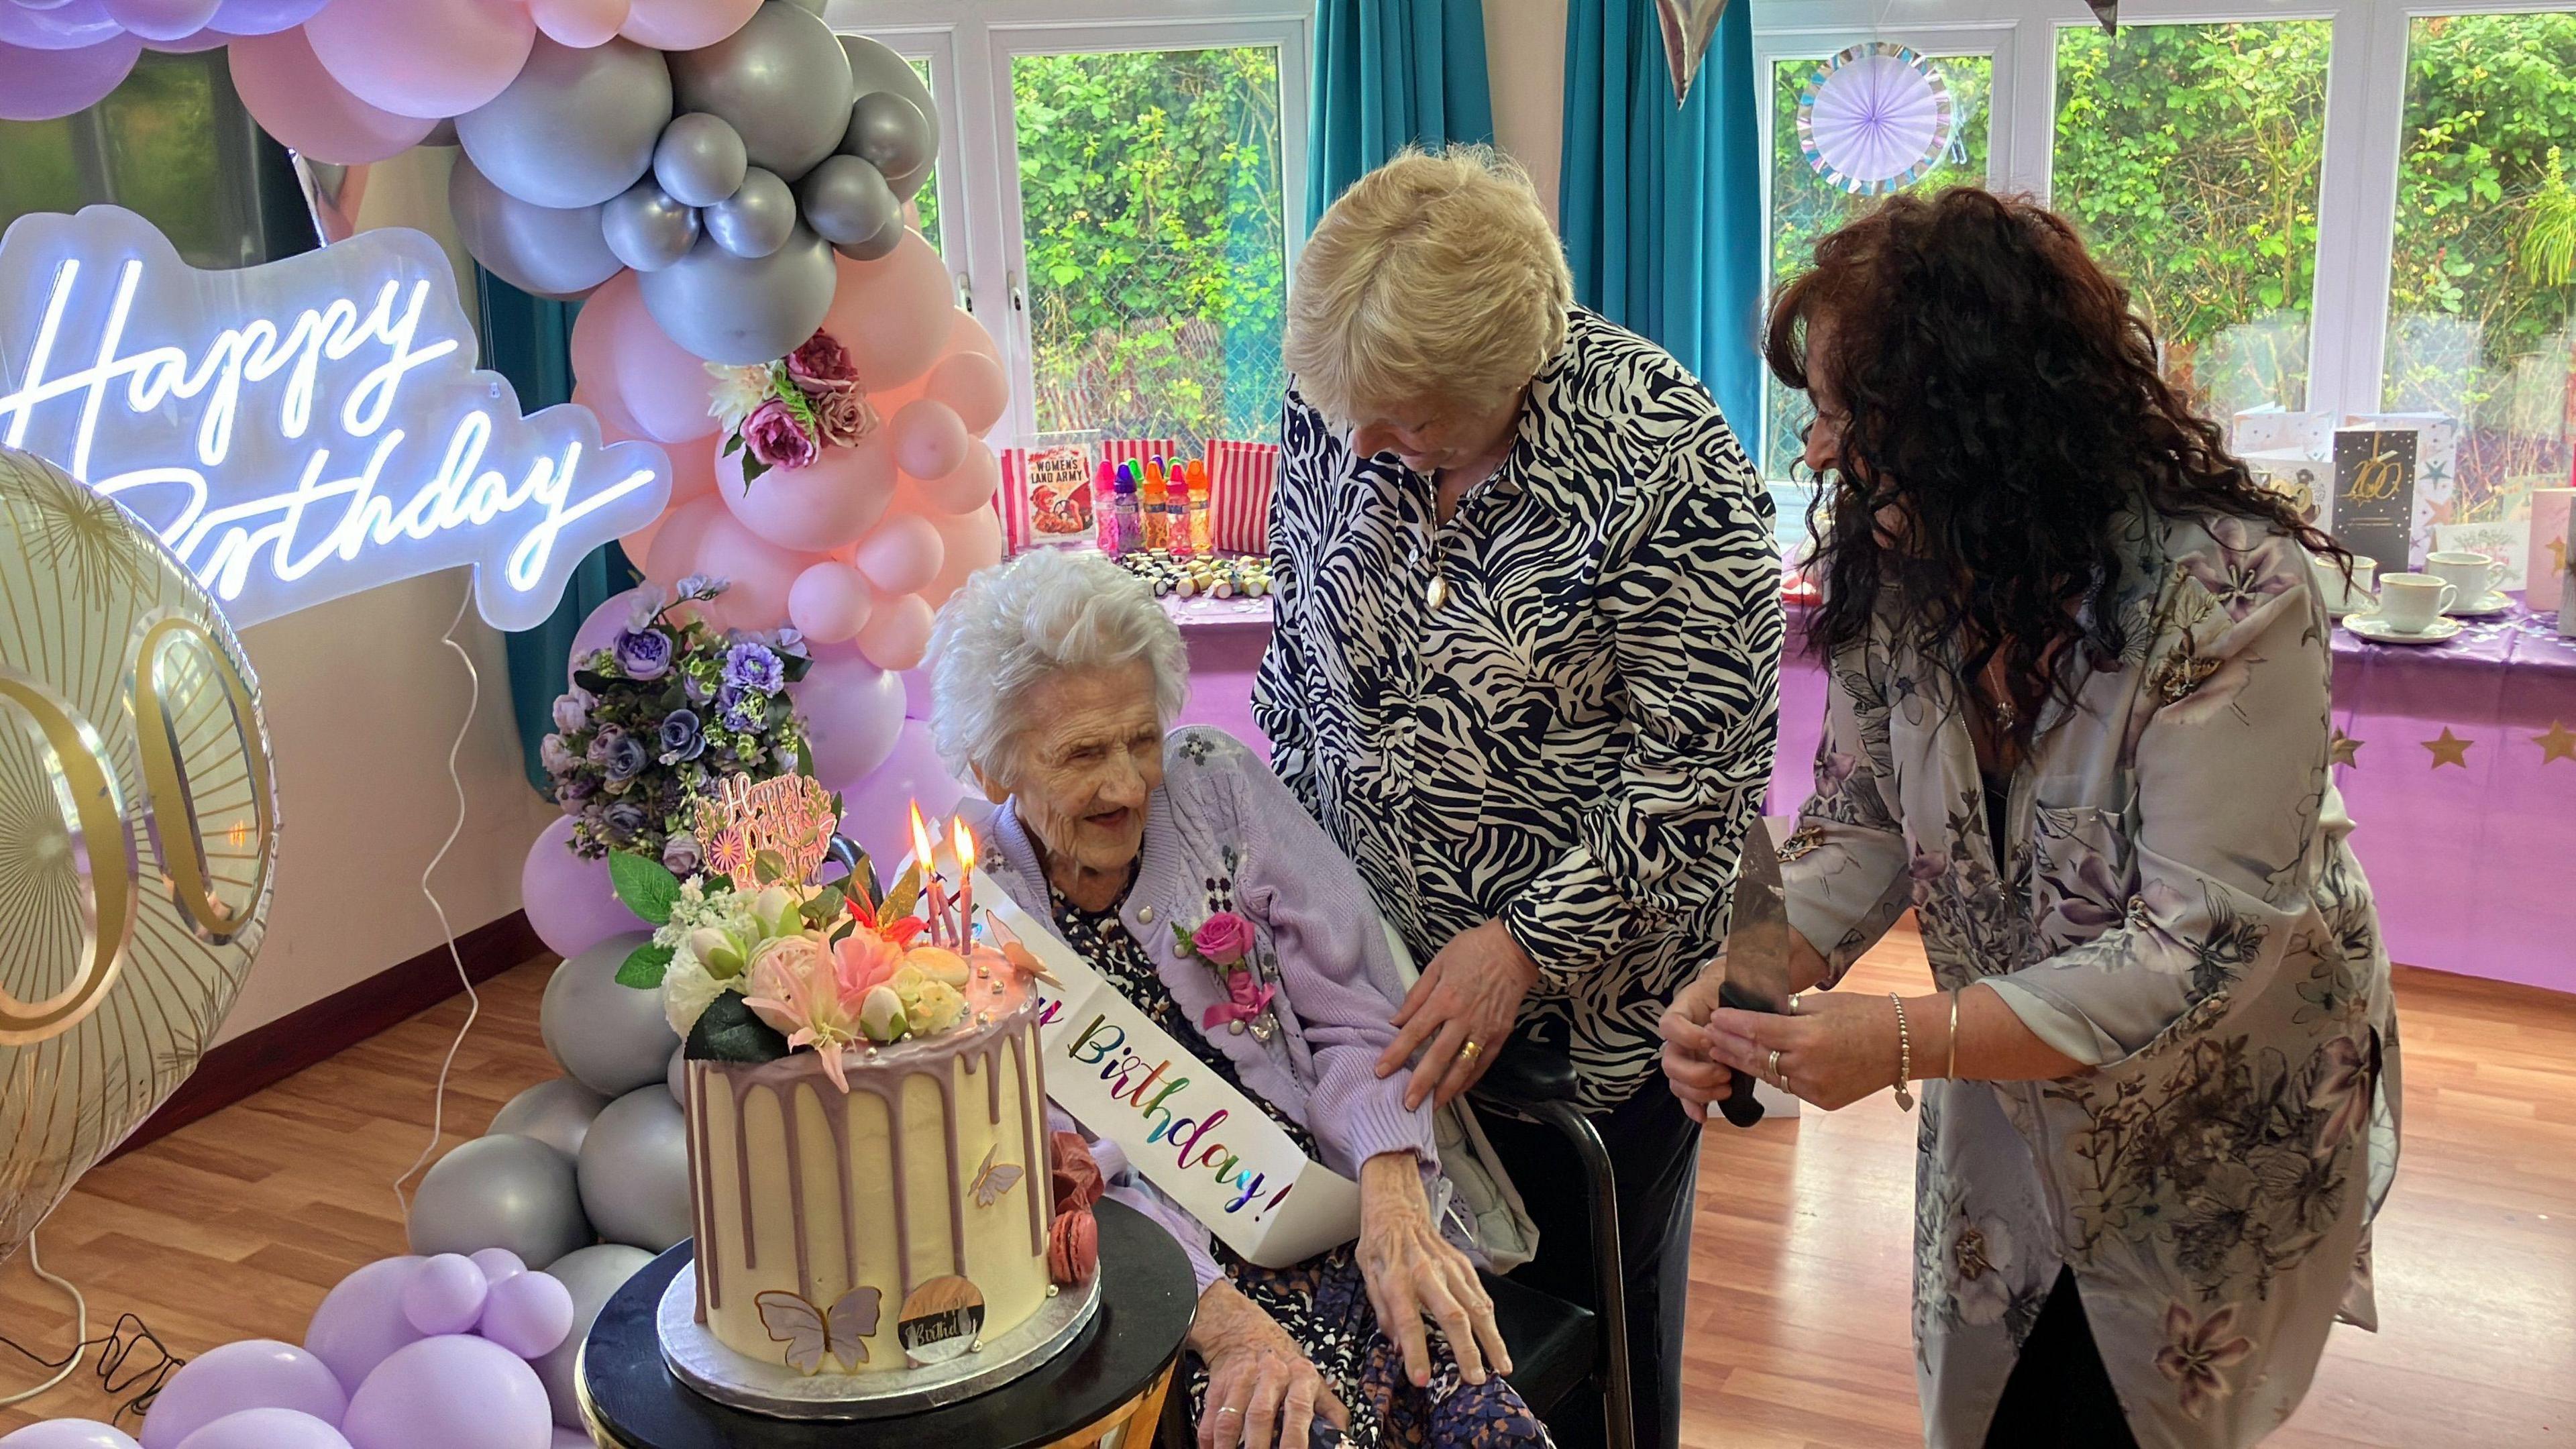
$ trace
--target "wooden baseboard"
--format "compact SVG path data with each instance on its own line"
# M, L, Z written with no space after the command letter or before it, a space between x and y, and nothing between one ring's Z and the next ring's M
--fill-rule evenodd
M455 964L444 942L349 987L212 1048L170 1098L110 1154L111 1160L245 1098L460 993ZM469 978L480 983L546 952L523 912L515 911L460 935L455 944Z

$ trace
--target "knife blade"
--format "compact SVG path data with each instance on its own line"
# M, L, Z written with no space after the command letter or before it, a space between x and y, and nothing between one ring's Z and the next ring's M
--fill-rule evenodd
M1730 1008L1779 1014L1787 1012L1791 974L1790 931L1777 849L1768 821L1757 816L1748 827L1739 855L1739 870L1725 950L1725 977L1720 990L1721 1003ZM1741 1128L1760 1122L1765 1111L1754 1095L1754 1079L1738 1069L1731 1074L1731 1091L1720 1107L1726 1120Z

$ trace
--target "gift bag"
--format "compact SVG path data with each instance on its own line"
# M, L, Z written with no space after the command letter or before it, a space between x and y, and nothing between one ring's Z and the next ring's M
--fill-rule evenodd
M1280 446L1248 441L1210 440L1206 445L1205 461L1209 476L1212 545L1220 552L1267 555L1267 527L1273 490L1280 465Z

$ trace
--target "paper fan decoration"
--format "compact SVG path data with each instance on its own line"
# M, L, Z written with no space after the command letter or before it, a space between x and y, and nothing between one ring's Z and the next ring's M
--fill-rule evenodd
M1954 125L1954 101L1941 74L1910 47L1870 41L1845 50L1819 65L1801 92L1796 119L1801 148L1811 167L1835 186L1854 194L1876 194L1897 190L1926 174L1940 159L1952 140Z

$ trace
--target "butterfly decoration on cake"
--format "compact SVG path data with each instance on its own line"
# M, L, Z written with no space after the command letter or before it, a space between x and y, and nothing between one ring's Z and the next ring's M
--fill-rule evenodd
M1025 1170L1021 1165L995 1162L999 1143L988 1149L970 1188L971 1195L978 1207L991 1207L1021 1181Z
M781 1290L763 1291L755 1299L762 1323L774 1340L787 1344L783 1361L803 1375L823 1373L827 1361L836 1361L846 1372L870 1361L866 1339L876 1333L881 1315L881 1291L873 1287L862 1287L842 1294L825 1313L797 1292Z

